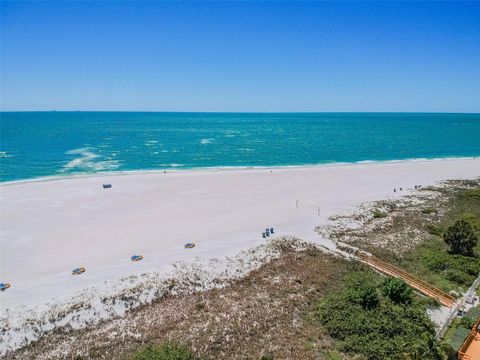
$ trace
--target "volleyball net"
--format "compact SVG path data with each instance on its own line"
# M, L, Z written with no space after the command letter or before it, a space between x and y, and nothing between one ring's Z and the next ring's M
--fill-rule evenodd
M306 202L296 199L295 207L299 209L319 216L320 216L320 206L317 204Z

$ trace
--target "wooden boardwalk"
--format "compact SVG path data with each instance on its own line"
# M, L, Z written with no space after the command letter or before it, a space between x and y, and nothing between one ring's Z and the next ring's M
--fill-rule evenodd
M357 256L358 260L383 273L403 280L413 288L419 292L436 300L443 305L450 308L456 303L456 299L452 296L418 278L395 266L381 260L372 255L369 255L358 251L355 255Z

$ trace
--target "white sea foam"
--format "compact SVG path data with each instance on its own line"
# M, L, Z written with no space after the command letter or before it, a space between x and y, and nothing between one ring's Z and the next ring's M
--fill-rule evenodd
M204 145L209 144L215 139L212 138L203 138L205 139L201 139L200 142L200 143Z
M294 168L302 169L364 165L395 164L406 164L419 162L424 163L451 161L474 160L479 158L478 156L462 157L454 157L424 158L413 158L390 160L372 160L345 162L337 162L333 161L321 163L286 165L267 165L263 166L255 165L208 166L194 167L189 167L184 169L174 170L178 172L191 172L234 171L253 170L251 169L263 170L296 169ZM114 176L148 174L152 174L164 171L163 167L171 165L163 163L157 164L160 168L156 169L122 170L117 171L114 169L104 171L100 174L90 173L66 173L62 171L57 174L28 179L24 179L0 182L0 186L27 183L31 183L49 181L65 178L72 178L98 176ZM162 153L173 152L181 152L178 150L161 150ZM178 165L183 167L183 164Z
M9 158L13 156L4 151L0 151L0 158Z
M100 155L94 153L88 148L80 148L68 151L66 154L71 155L77 155L79 156L65 164L60 172L68 172L72 170L78 170L87 172L92 171L115 170L120 166L118 160L109 159L105 160L96 160L101 159Z

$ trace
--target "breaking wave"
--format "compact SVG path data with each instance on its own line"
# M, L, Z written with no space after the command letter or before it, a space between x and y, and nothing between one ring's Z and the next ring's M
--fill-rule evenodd
M60 172L80 171L85 172L92 172L109 170L113 170L117 169L120 165L118 160L108 159L103 161L101 156L92 152L89 148L80 148L78 149L74 149L66 152L67 155L77 155L79 156L65 164Z
M201 139L200 142L201 144L205 145L210 144L213 140L213 138L203 138L205 139Z

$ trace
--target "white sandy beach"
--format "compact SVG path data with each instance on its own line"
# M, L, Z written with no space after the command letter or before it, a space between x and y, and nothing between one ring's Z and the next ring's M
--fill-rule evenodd
M416 184L426 185L445 179L473 178L480 175L480 159L460 159L454 160L415 161L307 167L178 172L165 174L161 172L85 177L7 184L1 186L1 256L0 281L12 283L12 288L0 295L1 309L15 305L43 303L53 296L64 295L92 284L141 272L157 270L178 260L187 260L197 257L207 258L230 255L263 242L261 231L268 226L276 227L276 235L293 235L309 241L325 242L313 232L315 226L324 223L329 216L343 212L360 203L394 195L392 188L411 188ZM88 271L77 278L70 275L71 269L83 265ZM133 263L128 259L132 254L145 255L143 262ZM182 246L187 242L195 242L197 247L186 251ZM103 189L102 183L112 183L112 189ZM297 198L302 206L296 209ZM320 209L320 217L316 211L317 205Z
M314 233L314 226L325 223L329 216L344 212L363 202L404 195L417 184L425 186L444 179L474 178L480 176L480 159L447 159L427 161L412 161L284 168L139 173L81 177L5 184L1 185L1 253L0 282L10 282L12 287L0 294L0 310L4 312L21 306L25 309L44 304L53 298L69 296L93 285L100 286L107 281L148 272L163 272L179 260L190 261L235 255L240 251L264 243L261 233L267 226L276 228L276 236L288 235L333 247L333 244ZM87 271L79 276L71 276L71 269L83 265ZM130 262L130 255L141 254L145 256L143 261L136 263ZM197 246L189 251L182 246L187 242L195 242ZM112 183L112 189L103 189L102 183ZM404 191L393 194L393 188L403 187ZM301 208L295 207L297 198Z

